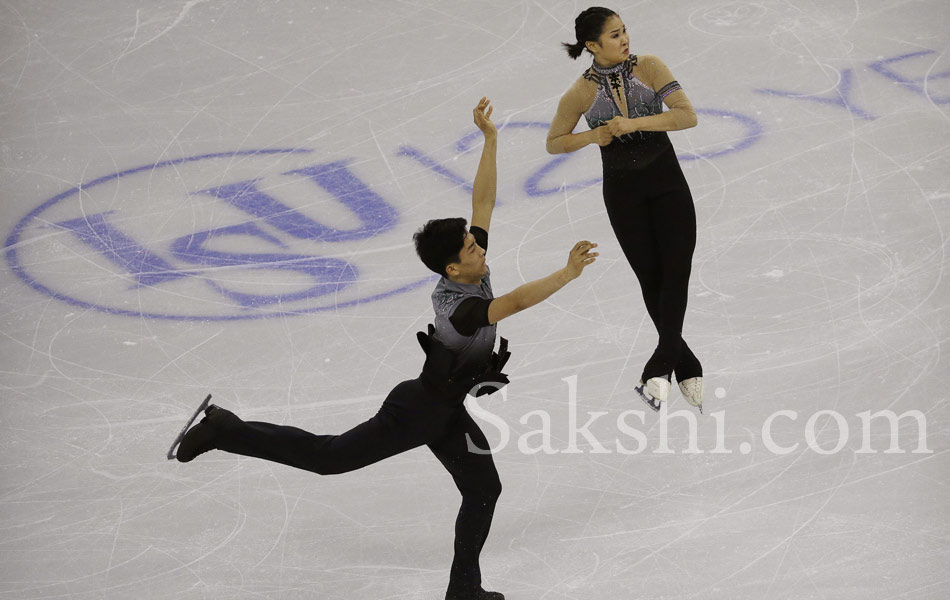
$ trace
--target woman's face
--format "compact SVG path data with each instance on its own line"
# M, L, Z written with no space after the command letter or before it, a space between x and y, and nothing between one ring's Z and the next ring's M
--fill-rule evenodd
M610 66L625 61L629 55L629 38L624 24L618 15L613 15L605 22L599 39L595 42L588 42L587 47L594 55L595 61L604 66Z

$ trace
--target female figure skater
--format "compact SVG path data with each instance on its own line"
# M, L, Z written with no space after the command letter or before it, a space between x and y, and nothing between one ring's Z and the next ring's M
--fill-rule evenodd
M659 335L659 344L645 366L636 392L655 411L668 399L673 373L686 400L702 412L703 389L702 366L682 337L692 256L696 239L696 219L692 196L666 132L694 127L697 121L693 106L665 64L654 55L629 55L629 35L617 12L601 7L590 7L575 18L576 43L563 45L574 60L586 49L593 57L593 64L562 96L545 144L549 154L572 152L593 143L600 146L603 165L603 194L609 220L626 257L639 281L646 307ZM582 114L586 118L590 131L572 133ZM662 102L670 109L663 113Z

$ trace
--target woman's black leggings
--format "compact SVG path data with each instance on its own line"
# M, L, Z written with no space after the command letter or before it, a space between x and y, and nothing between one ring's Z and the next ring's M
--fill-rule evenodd
M653 377L663 377L674 373L678 381L702 375L702 366L681 336L688 298L688 285L696 239L696 214L690 191L672 146L646 167L638 170L605 171L603 193L609 220L625 255L639 281L645 305L659 335L659 344L643 369L642 378L644 382Z
M227 411L219 409L208 416L215 428L217 449L276 462L324 475L350 472L425 444L449 472L463 497L455 526L454 558L450 574L449 593L460 596L470 595L480 588L479 555L488 535L501 485L491 454L472 450L487 450L489 445L483 433L461 403L461 398L445 398L417 379L402 382L392 390L374 417L340 435L316 435L294 427L261 422L246 422Z

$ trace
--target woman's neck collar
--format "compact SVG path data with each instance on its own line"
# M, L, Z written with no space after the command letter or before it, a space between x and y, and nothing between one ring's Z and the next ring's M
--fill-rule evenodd
M596 58L592 61L592 68L597 72L602 74L606 74L610 73L615 72L621 69L626 62L626 60L616 63L608 65L603 65L598 62Z

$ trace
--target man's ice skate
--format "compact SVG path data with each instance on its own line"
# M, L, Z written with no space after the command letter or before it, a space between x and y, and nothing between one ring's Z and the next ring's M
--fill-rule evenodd
M218 448L217 442L222 431L242 425L242 420L233 413L227 410L211 404L204 409L205 417L196 425L187 430L180 438L180 442L176 440L178 444L176 459L180 462L186 463L204 453Z
M208 407L212 396L208 394L191 416L174 440L167 454L167 460L173 460L177 458L176 452L192 424L202 411L203 412Z
M641 380L635 389L640 397L653 411L658 412L662 404L667 401L671 385L669 379L665 377L653 377L648 380L646 384Z
M201 454L216 449L215 440L219 429L240 421L236 415L213 404L209 404L211 397L210 393L191 417L177 437L170 448L167 456L169 460L176 459L180 462L189 462ZM206 415L197 425L190 426L202 411Z
M214 425L210 420L209 415L218 408L214 405L209 405L205 411L206 416L196 425L191 428L186 432L181 441L177 452L176 457L179 462L185 463L189 462L201 454L209 451L215 449L215 441L216 433Z
M703 414L702 404L703 400L704 388L703 377L695 377L679 382L679 387L682 394L689 404L698 408L700 414Z

